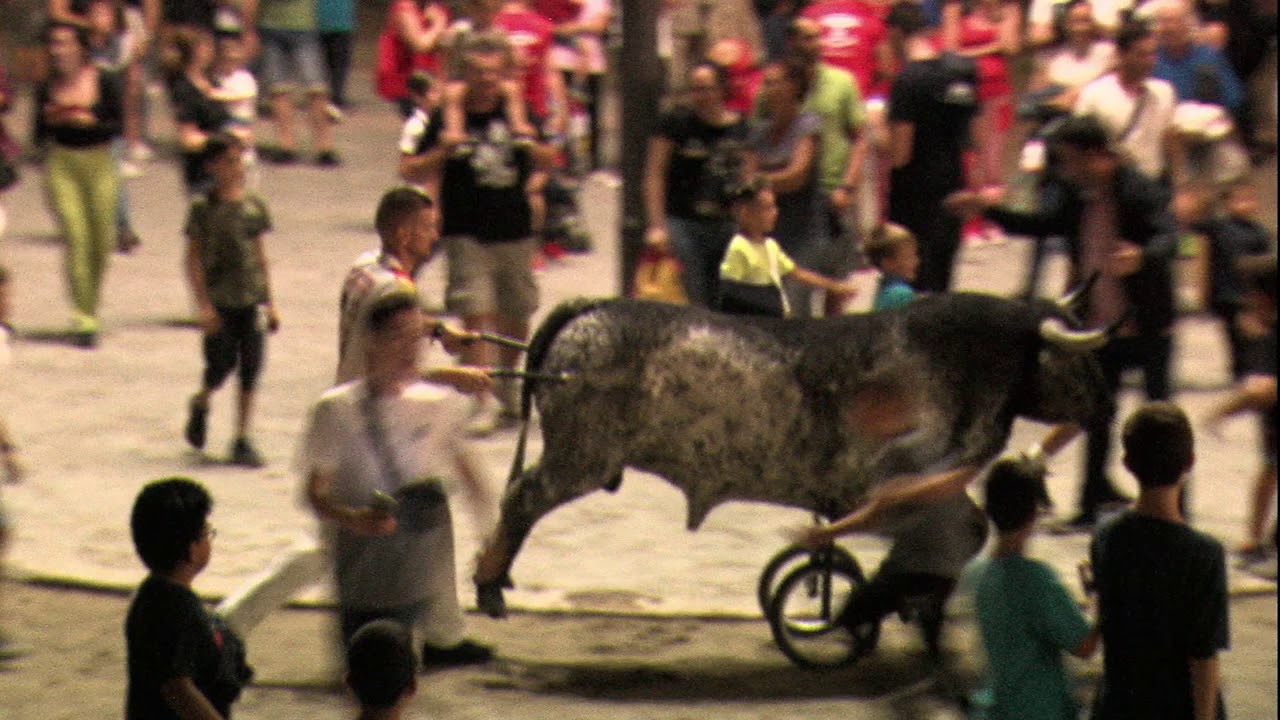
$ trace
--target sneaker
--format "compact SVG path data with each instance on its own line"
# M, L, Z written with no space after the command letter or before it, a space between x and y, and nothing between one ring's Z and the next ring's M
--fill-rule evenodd
M332 150L325 150L318 153L315 159L315 165L322 167L336 167L342 164L338 155Z
M295 163L299 160L297 154L294 150L281 148L274 148L269 150L264 149L261 154L264 160L280 165L290 165Z
M202 449L206 441L208 406L207 402L201 405L193 396L189 404L189 415L184 432L185 439L194 449Z
M450 648L437 648L425 644L422 649L422 664L425 669L456 667L484 664L492 660L494 653L490 647L469 640L465 640Z
M259 468L265 466L265 461L247 438L239 437L233 442L229 458L230 463L236 465L253 468Z

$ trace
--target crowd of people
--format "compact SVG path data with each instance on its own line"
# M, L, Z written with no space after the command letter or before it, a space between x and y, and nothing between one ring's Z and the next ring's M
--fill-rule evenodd
M998 244L1006 232L1031 238L1036 248L1026 294L1036 294L1040 259L1054 237L1064 240L1073 280L1087 280L1083 322L1113 332L1098 358L1112 392L1127 369L1141 368L1148 400L1171 398L1176 256L1198 242L1206 262L1202 300L1223 322L1237 389L1207 421L1258 408L1268 429L1241 556L1275 563L1274 531L1266 530L1275 488L1274 275L1254 266L1275 257L1249 184L1250 166L1274 148L1274 100L1248 91L1276 27L1265 3L1054 1L777 0L759 3L763 47L728 38L693 60L649 141L643 188L647 247L678 258L686 301L730 312L798 317L836 314L857 288L845 278L869 262L880 273L873 310L892 311L922 293L947 293L960 243ZM403 121L396 166L405 184L384 194L375 217L381 247L356 260L342 288L337 385L313 405L296 467L321 529L219 609L227 632L245 633L298 589L332 572L351 684L360 698L391 709L413 692L412 678L398 681L411 627L428 667L485 662L493 651L466 639L457 600L448 495L463 492L485 528L494 510L465 441L518 424L517 365L540 299L535 269L565 169L601 166L600 108L612 3L607 0L394 0L377 43L375 87ZM73 344L92 349L99 341L98 308L110 255L137 247L126 181L153 159L144 121L148 82L164 79L189 203L185 264L206 362L183 435L194 448L205 446L210 394L239 372L233 463L261 466L249 429L267 334L279 328L264 237L274 225L256 184L258 162L298 162L297 106L303 107L315 164L340 167L335 131L350 108L354 0L191 1L49 0L45 78L35 89L33 136L64 242ZM1093 653L1100 633L1107 667L1095 717L1214 717L1218 711L1215 655L1227 646L1224 555L1217 542L1185 527L1184 477L1194 458L1186 419L1176 407L1158 402L1141 408L1124 426L1124 460L1142 489L1134 501L1108 478L1111 428L1091 428L1078 509L1059 529L1095 533L1090 556L1099 596L1098 631L1072 612L1057 579L1021 559L1039 500L1035 463L1063 447L1075 431L1055 430L1022 466L997 466L987 483L986 508L1000 536L979 595L979 619L992 661L993 717L1071 717L1056 652ZM235 697L204 611L189 588L212 552L211 498L196 482L173 478L144 488L131 520L137 552L150 571L129 612L130 717L226 717ZM894 595L925 584L949 595L961 567L983 544L968 497L954 493L929 508L966 526L924 523L965 536L941 569L915 555L850 606L853 625L891 611ZM414 277L439 249L446 255L445 308L461 328L424 315ZM867 528L889 499L878 506L807 534L811 544ZM422 338L438 339L460 364L421 370ZM9 479L22 476L15 448L0 426L0 450ZM257 142L258 109L269 111L275 142ZM0 153L15 160L19 144L0 128ZM1100 524L1106 510L1133 502L1133 510ZM1170 551L1191 563L1163 573ZM1016 69L1024 56L1033 62L1025 85ZM0 73L0 112L11 98ZM1010 138L1027 137L1015 159ZM680 1L666 1L663 23Z

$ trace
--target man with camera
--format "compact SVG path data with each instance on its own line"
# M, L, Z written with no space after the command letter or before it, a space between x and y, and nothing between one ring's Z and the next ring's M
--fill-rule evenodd
M422 380L417 361L426 321L412 291L394 291L375 301L368 314L367 375L326 392L312 410L297 459L309 503L322 524L325 540L332 550L343 644L366 622L385 618L422 631L424 666L437 667L484 663L492 657L491 649L463 638L463 621L455 585L455 556L448 495L456 489L466 494L482 527L492 525L494 505L471 457L462 431L470 409L465 397Z

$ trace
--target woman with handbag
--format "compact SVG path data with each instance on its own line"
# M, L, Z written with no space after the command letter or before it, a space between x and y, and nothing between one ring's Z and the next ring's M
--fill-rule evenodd
M803 68L792 64L774 63L765 68L761 88L761 101L766 118L752 124L744 166L748 178L762 172L775 196L778 214L772 233L783 251L802 266L827 271L830 240L825 214L825 202L818 180L821 121L818 116L801 108L810 88L810 76ZM810 317L812 286L787 281L784 285L794 316Z
M690 102L660 117L657 131L649 140L644 182L645 207L647 220L646 245L656 251L674 254L684 267L684 288L690 304L709 307L717 297L719 265L734 231L725 203L728 186L739 179L747 127L741 115L728 109L725 104L730 90L726 73L715 65L705 61L694 66L689 73Z
M87 30L67 22L52 21L46 27L43 37L50 64L50 77L36 89L36 141L49 143L45 164L49 195L66 241L65 273L74 305L72 335L76 345L86 348L96 347L98 328L97 312L102 283L110 254L116 243L116 216L119 182L111 144L121 134L123 119L123 83L118 75L99 69L89 57Z

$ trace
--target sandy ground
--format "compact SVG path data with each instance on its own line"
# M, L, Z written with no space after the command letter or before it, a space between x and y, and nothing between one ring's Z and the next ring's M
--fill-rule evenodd
M496 644L500 659L488 666L423 675L411 718L454 720L517 718L528 720L658 720L804 718L815 720L960 718L936 701L916 633L891 619L876 654L847 669L815 673L793 668L772 644L764 621L518 614L505 621L469 618L474 637ZM29 639L41 638L30 656L0 666L0 720L63 720L119 717L124 692L123 621L128 599L119 593L98 593L11 583L5 586L5 624ZM315 610L293 610L273 615L249 640L249 653L259 675L234 710L237 720L293 719L330 720L354 717L348 697L332 686L329 613ZM1232 603L1232 650L1223 656L1228 716L1241 720L1276 718L1277 609L1274 596L1235 598ZM972 621L961 616L951 622L948 637L952 671L958 683L972 683L979 672ZM1086 695L1100 672L1100 661L1073 664Z

